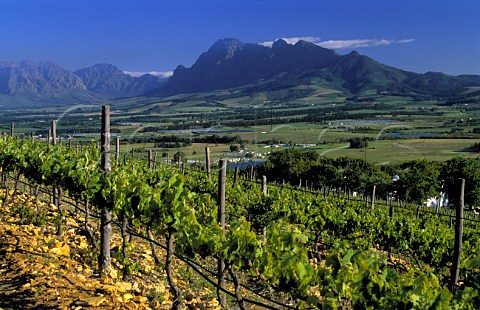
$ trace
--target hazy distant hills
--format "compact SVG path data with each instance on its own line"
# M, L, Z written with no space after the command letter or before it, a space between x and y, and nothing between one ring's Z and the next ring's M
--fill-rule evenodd
M21 101L23 99L27 101L32 101L39 100L43 97L51 97L54 101L56 98L75 97L84 100L93 99L86 89L86 87L79 77L55 64L50 62L42 62L36 63L29 61L21 62L0 62L0 94L8 96L1 101L9 100L9 102Z
M190 68L179 65L168 80L148 74L138 77L134 77L109 64L99 64L86 68L71 72L51 62L0 62L0 106L22 104L90 103L120 98L142 96L157 97L242 88L239 97L258 92L273 92L277 90L316 86L340 91L347 96L361 94L365 92L384 92L429 97L453 97L461 95L473 87L480 87L480 75L465 75L455 76L434 72L422 74L406 71L379 63L373 59L354 51L346 55L340 55L333 51L305 41L300 41L293 45L279 39L270 47L252 43L244 43L232 37L216 41Z
M159 87L164 84L165 80L159 77L147 74L140 77L133 77L124 73L113 65L105 64L99 64L72 72L67 70L52 62L43 62L24 61L20 62L0 62L0 105L14 105L72 103L89 103L118 98L138 96L146 92Z
M353 52L342 56L333 51L305 41L300 41L293 45L279 39L270 47L255 44L243 43L236 39L228 38L216 42L210 49L201 55L191 68L177 67L173 75L164 86L147 93L150 96L164 96L185 93L201 92L239 87L248 84L256 84L257 88L267 92L269 88L286 87L272 83L272 79L284 80L287 75L290 86L301 85L311 85L321 79L322 85L351 94L356 94L369 90L416 94L432 96L451 96L463 91L468 87L480 86L480 76L473 75L455 76L431 72L420 74L406 71L382 64L366 56Z
M163 85L165 80L153 75L147 74L140 77L134 77L126 74L115 66L108 64L98 64L90 67L75 71L74 74L80 78L86 86L87 90L91 92L102 96L106 98L111 99L126 97L133 97L138 96L148 91Z

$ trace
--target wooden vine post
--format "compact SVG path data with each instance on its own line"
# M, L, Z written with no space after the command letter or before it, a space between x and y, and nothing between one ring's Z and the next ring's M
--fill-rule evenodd
M232 188L233 188L237 185L237 181L239 172L239 168L237 165L235 168L234 176L233 185L232 183Z
M464 180L462 177L461 181L460 198L458 204L457 202L456 211L455 238L454 245L454 258L452 266L451 275L451 291L454 292L459 276L459 272L461 260L463 229L464 205L465 178Z
M220 162L219 174L218 189L218 222L222 229L225 235L226 215L226 198L225 200L226 192L226 177L227 159L221 159ZM221 259L219 259L218 264L218 286L224 289L226 288L225 279L224 280L226 270L225 269L225 262ZM219 288L217 288L217 295L222 309L226 309L226 295L223 293L221 293Z
M118 136L116 136L116 141L115 158L115 162L117 166L119 165L120 151L120 137Z
M13 137L14 135L14 122L11 122L10 131L10 137Z
M392 199L393 201L393 196L392 196L390 197L389 198L389 216L392 220L394 216L394 208L393 203Z
M110 210L106 206L102 206L101 210L100 239L99 270L100 274L104 273L109 271L111 263L110 248L111 226L112 216ZM101 163L105 176L109 175L111 171L110 154L110 111L109 106L102 106L102 118L101 141Z
M211 170L210 153L210 148L208 146L206 147L205 148L206 164L207 176L210 181L211 179Z
M267 196L267 178L264 174L262 177L262 194L265 196Z
M55 146L57 141L55 140L57 140L56 133L56 120L52 120L51 124L52 140L52 145Z
M148 153L148 161L149 169L152 170L154 169L153 160L153 150L150 149Z
M371 209L373 210L375 206L375 199L376 185L373 185L373 188L371 202Z

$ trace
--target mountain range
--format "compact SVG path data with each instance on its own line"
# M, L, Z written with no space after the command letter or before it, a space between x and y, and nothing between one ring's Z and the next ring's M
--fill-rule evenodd
M59 103L78 102L93 102L120 98L141 96L150 97L165 97L174 95L242 88L245 92L268 91L303 86L321 85L326 88L338 90L347 95L356 95L371 91L434 97L450 97L460 95L471 89L480 88L480 75L465 75L453 76L438 72L414 73L385 65L355 51L345 55L340 55L333 51L305 41L299 41L295 44L290 44L281 39L276 40L270 48L256 43L244 43L232 37L216 41L190 68L179 65L168 80L148 74L138 77L130 76L111 64L99 64L72 72L50 62L0 62L0 105L18 102Z
M358 94L364 91L386 91L409 94L416 94L432 96L450 96L461 93L470 87L480 87L480 75L468 75L452 76L435 72L429 72L422 74L406 71L382 64L367 56L362 55L355 51L345 55L340 55L333 51L305 41L299 41L293 45L279 38L271 47L255 44L243 43L233 38L227 38L216 42L210 49L201 55L191 68L177 67L173 75L165 85L147 94L153 96L163 96L184 93L201 92L238 87L249 84L262 84L262 89L266 90L270 87L278 87L278 80L288 81L287 86L282 82L282 87L298 85L313 85L319 81L325 86L351 94Z
M165 79L148 74L138 77L130 76L111 64L98 64L72 72L67 70L52 62L45 61L39 62L23 61L21 62L0 62L0 105L58 104L67 103L90 103L127 97L134 97L159 87L165 83Z

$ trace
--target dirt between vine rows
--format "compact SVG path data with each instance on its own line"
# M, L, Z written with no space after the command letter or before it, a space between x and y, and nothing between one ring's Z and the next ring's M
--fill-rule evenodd
M131 261L137 269L127 281L121 280L121 273L114 267L108 275L100 277L94 272L96 265L93 253L79 225L84 219L72 212L66 217L66 229L63 237L57 238L54 222L57 213L54 205L40 202L38 211L33 199L25 194L16 195L4 204L5 190L0 191L0 221L0 309L124 309L171 309L172 297L168 289L165 273L161 268L155 266L148 242L134 241L129 248ZM184 294L187 307L191 309L220 309L213 291L200 283L192 285L194 278L185 276L186 267L177 262L175 268L175 277ZM121 238L117 232L112 237L112 248L121 248ZM45 214L46 224L37 226L30 223L34 217L41 218ZM26 210L34 211L28 216L18 216ZM164 259L162 250L158 249L159 258ZM114 266L120 267L114 259Z

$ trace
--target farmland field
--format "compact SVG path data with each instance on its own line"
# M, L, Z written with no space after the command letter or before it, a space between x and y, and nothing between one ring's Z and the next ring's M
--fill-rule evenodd
M196 143L199 138L213 135L235 137L243 142L244 154L236 154L242 158L248 152L265 155L279 148L299 147L313 149L322 155L331 157L348 156L366 159L377 163L396 162L414 159L423 159L443 161L456 156L479 158L479 153L473 151L472 146L479 141L480 109L474 105L446 105L440 101L415 101L410 97L387 96L371 96L370 102L339 100L337 94L323 90L310 96L281 103L265 100L272 94L258 93L251 97L229 97L229 93L217 92L168 98L160 100L150 99L130 99L111 102L113 134L121 137L121 151L130 155L132 148L145 155L147 150L153 149L172 159L174 153L182 151L189 160L203 160L203 154L206 144L212 148L212 156L217 159L228 155L231 143ZM93 143L99 139L99 122L98 107L90 105L78 105L1 111L0 131L9 132L11 122L15 123L16 135L33 135L40 140L45 139L52 120L57 120L57 129L64 142L69 138L73 145ZM153 140L168 136L172 136L193 141L192 145L184 146L156 147ZM348 140L352 138L368 139L368 147L361 149L350 149Z

